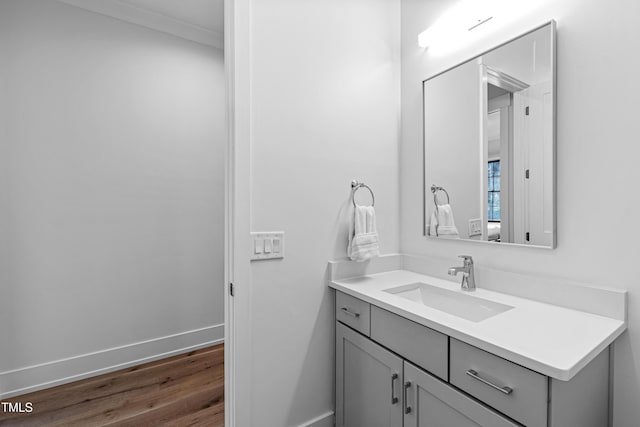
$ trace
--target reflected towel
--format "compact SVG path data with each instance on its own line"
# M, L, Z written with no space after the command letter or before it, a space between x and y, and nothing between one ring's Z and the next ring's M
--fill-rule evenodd
M429 228L429 236L436 236L446 238L459 238L459 234L456 226L455 225L454 217L451 206L449 204L439 205L438 204L437 215L435 209L431 216Z
M375 209L371 206L356 206L354 210L354 221L350 224L349 237L349 241L347 250L347 254L351 260L360 262L375 257L379 256L379 244L376 224Z

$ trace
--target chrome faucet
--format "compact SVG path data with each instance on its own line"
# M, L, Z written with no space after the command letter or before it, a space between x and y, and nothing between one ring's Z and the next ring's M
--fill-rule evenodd
M467 255L459 255L459 258L464 258L463 266L459 267L453 267L449 268L448 273L449 275L454 276L459 273L463 273L461 285L461 289L464 291L475 291L476 287L475 283L474 270L473 260L471 256Z

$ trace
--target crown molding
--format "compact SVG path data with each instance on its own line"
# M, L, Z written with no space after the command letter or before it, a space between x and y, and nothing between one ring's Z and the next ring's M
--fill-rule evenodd
M210 30L152 11L140 8L115 0L108 1L102 0L56 0L62 3L131 23L151 29L217 48L222 50L224 45L222 33Z

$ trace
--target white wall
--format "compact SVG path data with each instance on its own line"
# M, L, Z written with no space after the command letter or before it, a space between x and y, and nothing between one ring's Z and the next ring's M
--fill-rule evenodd
M296 426L316 418L324 425L332 425L334 337L332 294L327 286L327 260L346 257L347 227L350 211L350 181L355 178L366 182L374 190L382 253L396 252L398 248L399 225L398 221L399 73L399 1L367 0L344 2L306 0L248 1L251 15L251 226L252 230L284 230L286 246L284 260L252 262L250 291L251 307L251 426ZM237 298L245 298L242 287L240 282ZM239 57L247 52L235 52Z
M222 51L56 2L43 0L9 0L0 3L0 247L0 394L65 378L222 339L223 308L224 136L224 75Z
M455 2L451 0L402 0L402 104L401 191L401 252L449 258L452 265L457 263L455 256L461 253L471 253L478 265L517 272L556 277L591 284L629 289L629 330L615 344L614 405L614 426L619 427L634 427L640 418L638 399L640 392L640 300L636 297L640 287L637 271L638 242L637 214L640 210L640 193L637 188L640 176L637 160L640 156L640 146L636 143L640 130L640 123L637 119L637 100L640 95L640 60L636 54L640 49L640 31L637 26L640 4L633 0L612 2L567 0L551 2L528 2L534 9L500 29L445 55L436 55L417 46L417 35ZM558 247L554 250L483 245L475 243L424 239L421 232L422 210L422 151L421 80L536 26L551 18L558 21L557 116L557 181Z
M435 201L430 190L432 184L446 189L460 239L469 239L468 220L486 217L483 212L482 181L482 153L480 146L482 140L481 125L481 86L480 65L475 61L471 61L425 82L424 87L424 114L430 121L424 125L424 134L430 143L425 149L424 157L425 171L425 189L427 214L426 221L430 225L431 215L435 209ZM439 191L436 195L439 204L447 204L447 195Z

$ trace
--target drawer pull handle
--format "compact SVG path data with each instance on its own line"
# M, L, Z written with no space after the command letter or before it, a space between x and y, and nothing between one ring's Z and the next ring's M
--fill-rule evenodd
M513 389L507 386L499 386L479 376L479 375L476 370L469 369L466 373L466 374L479 381L503 393L507 395L510 395L513 391Z
M391 378L391 404L394 405L398 402L398 397L395 396L395 389L394 385L396 380L398 379L398 374L396 373L394 373Z
M404 385L404 403L405 407L404 412L406 414L408 414L412 412L412 409L408 404L407 392L409 388L410 388L412 383L410 381L406 381Z
M349 308L343 307L341 309L344 313L349 315L355 318L359 318L360 317L360 313L353 312L348 309Z

